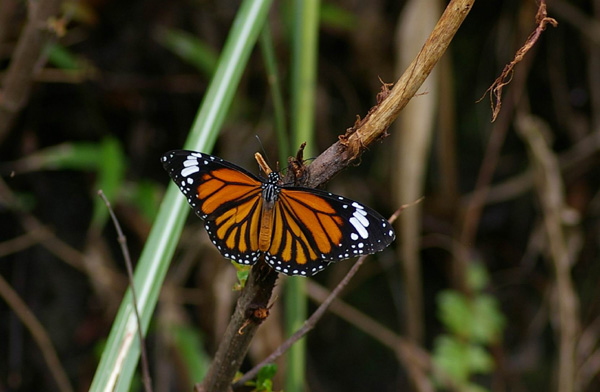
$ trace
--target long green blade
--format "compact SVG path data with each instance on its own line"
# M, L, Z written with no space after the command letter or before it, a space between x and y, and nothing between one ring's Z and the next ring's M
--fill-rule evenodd
M210 151L214 144L252 49L263 26L272 0L244 0L239 10L220 58L218 66L203 101L185 146L186 148L203 151ZM184 198L172 182L167 191L137 266L134 279L138 300L143 332L146 333L172 256L174 252L186 217L189 212ZM90 391L128 391L139 357L139 342L136 332L136 320L133 310L130 291L128 290L119 309L91 386ZM157 156L157 170L160 168Z
M294 7L293 55L292 60L292 97L291 110L293 141L292 149L297 149L301 143L307 142L307 148L305 153L308 157L314 153L314 122L317 58L318 48L319 0L295 0ZM307 318L307 306L305 292L306 281L300 278L294 278L286 280L285 295L286 314L285 325L286 335L291 335L299 329ZM300 392L304 390L305 370L305 339L301 339L288 351L285 387L286 392Z

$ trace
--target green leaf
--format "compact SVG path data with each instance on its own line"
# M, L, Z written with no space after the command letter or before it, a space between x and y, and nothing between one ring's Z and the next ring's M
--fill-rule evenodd
M494 361L490 354L482 347L474 344L465 345L465 352L468 369L470 373L479 373L484 374L488 373L492 371L494 367Z
M48 61L52 64L58 68L65 70L79 70L83 68L85 61L79 58L63 46L57 43L53 43L46 46L45 50L48 57Z
M240 291L244 288L250 272L252 267L248 266L239 264L233 261L231 261L232 265L236 268L236 271L238 282L234 287L234 291Z
M42 149L17 161L13 162L12 166L17 172L21 173L43 170L62 170L66 169L79 170L97 170L101 157L101 147L99 143L85 143L65 143Z
M277 371L277 365L273 364L267 364L260 369L257 376L255 387L256 391L261 391L272 392L272 387L273 382L272 380L275 375Z
M148 222L151 222L155 219L160 202L160 198L163 193L161 189L156 183L143 180L133 183L128 183L126 187L121 190L120 194L124 202L138 209Z
M120 144L117 139L110 137L105 139L101 142L100 149L99 166L95 186L95 190L102 190L106 197L111 203L115 202L117 193L121 186L123 181L125 170L126 161L125 156ZM91 226L99 230L105 224L109 214L106 205L99 197L95 197L92 217Z
M493 370L494 366L494 362L491 356L483 347L460 340L446 335L442 335L435 340L434 345L433 360L437 367L443 370L445 375L450 377L454 383L460 386L467 385L471 377L476 373L486 374ZM462 387L461 390L466 390Z
M455 291L447 290L442 292L438 295L439 317L440 319L445 326L452 334L466 338L469 338L471 334L471 329L474 321L471 308L465 296Z
M473 341L485 344L491 344L497 342L501 336L505 323L504 315L501 313L498 301L492 296L485 294L481 294L472 300L472 310L474 317L474 321L472 327L472 332L471 336Z
M193 66L208 77L212 75L216 67L218 59L218 55L216 51L201 41L195 36L184 31L173 29L159 28L155 35L156 41L163 46L174 53L184 61Z
M434 345L433 360L437 367L443 370L446 375L451 377L453 382L461 385L468 381L470 373L470 365L467 351L468 351L466 344L461 341L446 335L442 335L435 340Z

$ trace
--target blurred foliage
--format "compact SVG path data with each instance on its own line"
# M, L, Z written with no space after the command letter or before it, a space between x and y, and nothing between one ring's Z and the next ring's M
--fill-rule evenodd
M489 280L484 266L480 263L473 263L469 265L468 276L468 295L457 291L445 290L438 294L439 317L449 334L440 334L434 341L433 361L443 372L443 377L450 377L453 385L464 391L485 391L488 390L470 381L475 374L490 374L494 368L494 360L485 347L498 344L506 323L498 302L494 297L483 292Z

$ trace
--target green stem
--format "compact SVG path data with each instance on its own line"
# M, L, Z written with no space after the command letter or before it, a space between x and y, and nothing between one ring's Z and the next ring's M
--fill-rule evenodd
M295 19L292 64L292 106L291 110L293 141L293 149L298 148L301 143L306 142L307 146L305 153L310 156L314 154L314 145L313 141L316 80L316 72L318 45L319 0L296 0L294 4L294 11ZM291 335L302 326L307 317L307 304L305 294L306 281L297 277L287 279L285 290L286 319L285 327L287 335ZM287 358L287 369L285 387L286 392L300 392L304 390L305 370L305 339L301 339L289 350Z
M281 90L281 81L279 76L271 32L268 24L266 24L259 38L260 47L266 70L268 83L271 91L271 95L273 102L274 124L277 135L280 163L281 167L285 167L287 161L287 157L291 154L291 147L285 121L285 107Z

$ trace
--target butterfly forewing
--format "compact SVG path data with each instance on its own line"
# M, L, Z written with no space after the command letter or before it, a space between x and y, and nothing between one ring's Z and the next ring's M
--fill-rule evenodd
M180 189L197 215L205 221L205 226L211 240L217 247L223 256L242 264L254 264L260 255L258 248L258 233L260 226L260 213L262 206L261 181L250 173L231 163L210 155L189 151L177 150L166 153L162 158L163 166Z
M375 211L352 200L316 189L292 187L283 187L280 193L275 215L273 231L274 237L270 248L265 257L266 261L279 271L291 275L312 276L332 262L360 255L378 252L388 246L396 237L390 224Z

